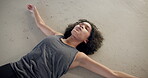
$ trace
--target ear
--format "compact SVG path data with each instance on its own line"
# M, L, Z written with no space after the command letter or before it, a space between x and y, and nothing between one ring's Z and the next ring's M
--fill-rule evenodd
M84 43L86 43L90 40L86 39L88 40L84 40Z

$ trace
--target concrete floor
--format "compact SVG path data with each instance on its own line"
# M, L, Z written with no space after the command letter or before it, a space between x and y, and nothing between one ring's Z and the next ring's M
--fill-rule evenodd
M75 22L79 19L84 18L89 20L96 24L102 33L105 39L103 47L95 54L90 56L92 58L97 61L114 70L119 70L136 76L142 78L148 78L148 34L148 0L0 0L0 65L19 60L21 57L31 51L33 47L37 44L43 39L45 38L45 35L37 28L33 18L31 17L30 13L26 9L26 4L33 4L37 6L40 13L46 23L54 29L60 32L64 32L64 30L70 22L71 23ZM61 78L103 78L85 69L78 67L79 68L72 69L65 75Z

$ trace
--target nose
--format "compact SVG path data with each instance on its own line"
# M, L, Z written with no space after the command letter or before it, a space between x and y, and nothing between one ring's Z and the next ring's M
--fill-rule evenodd
M80 27L83 28L84 28L84 25L80 24Z

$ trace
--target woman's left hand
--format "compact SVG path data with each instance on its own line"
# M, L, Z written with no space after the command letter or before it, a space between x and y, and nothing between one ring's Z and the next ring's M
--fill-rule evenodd
M37 7L33 6L35 5L29 4L28 3L27 8L30 12L34 12L34 9Z

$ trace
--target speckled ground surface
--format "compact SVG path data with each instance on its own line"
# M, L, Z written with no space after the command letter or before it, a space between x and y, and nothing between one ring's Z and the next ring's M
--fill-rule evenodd
M79 19L83 18L87 19L97 25L97 26L103 34L105 40L103 45L101 49L96 52L95 54L90 56L92 58L97 61L114 70L119 70L136 76L142 78L148 78L148 21L148 0L0 0L0 66L7 63L16 61L26 54L31 51L31 49L43 39L45 38L45 35L37 28L34 20L31 16L30 12L26 11L26 4L32 4L36 5L42 17L46 23L48 25L54 29L58 31L63 33L68 24L75 22ZM103 78L85 69L78 67L79 68L72 69L65 75L61 78Z

